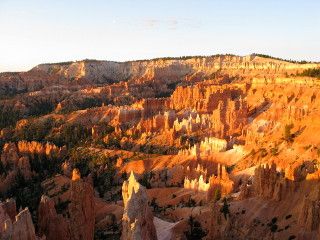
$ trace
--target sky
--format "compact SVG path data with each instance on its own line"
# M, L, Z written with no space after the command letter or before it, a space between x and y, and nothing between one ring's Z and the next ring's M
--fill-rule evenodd
M91 59L121 61L171 56L204 55L231 53L239 55L247 55L253 53L261 53L288 59L320 61L320 0L314 0L163 0L159 1L153 0L0 0L0 72L7 71L25 71L41 63L47 63Z

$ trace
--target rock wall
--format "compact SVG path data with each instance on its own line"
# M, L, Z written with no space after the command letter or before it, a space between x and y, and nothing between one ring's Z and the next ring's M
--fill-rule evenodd
M46 236L46 240L67 240L71 239L71 236L68 222L67 221L61 214L57 214L54 201L48 197L47 196L43 195L40 202L38 212L38 224L39 228L38 232L39 236Z
M87 239L89 240L94 238L94 226L95 222L94 203L94 192L92 187L89 183L85 182L79 177L75 177L75 175L79 176L78 171L73 170L73 174L70 189L70 203L68 207L68 210L70 214L70 223L71 239L76 240Z
M104 83L110 84L116 82L125 81L137 83L148 82L164 82L167 84L172 84L183 81L196 81L205 78L211 78L215 74L235 76L280 76L293 73L300 72L308 68L315 68L320 65L314 64L299 64L276 60L275 59L263 58L253 55L242 57L238 56L219 55L210 57L191 57L187 59L160 59L126 62L99 61L91 60L52 64L41 64L27 72L17 73L0 73L0 94L15 93L38 90L44 87L52 86L60 84L84 84L93 83L97 84Z
M260 166L255 169L253 181L253 186L255 193L255 195L264 198L269 199L273 199L279 201L288 193L291 187L289 181L285 178L284 173L285 172L278 172L275 164L273 162L270 167L267 163L266 166Z
M197 117L198 121L195 123L202 123L199 125L208 125L205 127L209 128L212 135L222 138L229 136L237 132L241 133L243 129L247 124L248 110L247 102L243 98L247 90L247 84L236 84L216 85L200 84L200 83L193 86L177 87L170 99L170 107L176 110L189 109L202 114L209 114L210 116L209 121L204 117ZM189 128L193 127L193 123Z
M319 233L320 219L320 209L319 205L320 203L320 199L312 200L305 196L303 200L303 203L302 208L300 212L299 218L298 220L302 227L303 225L305 230L306 231L318 231Z
M230 179L226 169L226 166L224 165L218 164L217 169L217 173L209 178L209 181L210 187L207 194L207 198L208 200L212 200L215 196L217 189L220 191L221 196L223 196L227 195L233 191L234 186L234 182Z
M70 189L67 190L66 195L66 199L61 200L59 197L57 202L46 196L42 196L38 211L38 215L39 235L45 235L47 240L85 240L83 239L93 240L94 238L95 215L94 196L93 187L88 183L82 180L78 169L73 169L70 185ZM66 204L63 214L57 214L56 208L60 204Z
M191 79L187 77L200 73L208 76L218 71L222 72L227 71L231 74L240 74L253 75L259 73L269 74L294 73L303 69L316 67L316 64L297 64L271 59L263 58L252 55L243 57L237 56L222 56L202 57L192 57L189 59L162 59L146 60L129 62L91 61L90 60L75 62L56 64L43 64L39 65L33 69L39 71L52 74L53 73L65 78L71 78L79 80L84 78L99 82L106 82L109 80L119 81L129 79L145 80L152 79L158 79L172 81L182 79Z
M4 203L0 203L0 239L5 240L34 240L38 239L35 234L35 230L29 210L26 208L22 210L16 215L15 211L15 203L12 199ZM15 216L13 219L13 214Z
M246 84L241 84L233 85L229 84L221 85L217 85L213 83L209 84L199 83L192 86L178 86L170 98L170 107L175 110L190 109L194 109L198 112L203 113L212 113L218 106L220 101L224 102L228 100L235 99L239 97L245 93L246 89Z

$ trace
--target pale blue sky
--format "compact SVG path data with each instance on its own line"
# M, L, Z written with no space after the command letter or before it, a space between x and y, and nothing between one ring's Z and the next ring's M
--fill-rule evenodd
M270 0L266 1L252 0L150 0L18 0L0 0L0 71L8 71L27 70L40 63L78 60L87 58L120 61L168 56L197 55L210 55L218 53L230 53L245 55L255 52L268 54L278 57L320 61L320 0Z

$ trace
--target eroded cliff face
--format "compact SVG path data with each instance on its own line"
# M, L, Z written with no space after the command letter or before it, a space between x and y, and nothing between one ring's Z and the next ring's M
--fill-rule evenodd
M226 72L231 75L240 74L264 74L268 75L273 74L294 73L303 69L310 68L317 66L316 64L297 64L276 60L262 58L257 56L252 55L243 57L237 56L224 56L202 57L197 57L184 60L176 59L168 60L164 59L145 61L123 62L124 63L104 61L84 61L62 64L45 64L39 65L33 69L49 73L53 73L66 78L83 79L81 78L92 80L99 82L105 82L109 80L120 81L128 79L137 79L137 81L154 79L161 80L172 81L172 82L183 79L191 79L193 75L201 74L202 78L218 71Z
M313 199L311 199L307 197L303 198L303 203L299 217L299 223L303 226L304 226L306 230L311 232L315 231L319 233L320 220L319 209L319 198Z
M209 78L216 74L221 75L227 74L231 76L271 76L289 74L294 74L308 68L314 68L319 66L316 64L298 64L250 55L242 57L238 56L225 56L197 57L186 59L159 59L142 61L124 62L98 61L93 61L87 60L75 62L52 64L41 64L25 73L4 73L0 74L0 93L5 94L13 94L21 92L36 91L48 86L78 84L99 84L103 83L108 84L123 81L127 81L138 84L151 81L156 81L169 84L186 81L198 81Z
M288 189L289 187L289 182L285 180L284 172L278 172L276 168L276 165L273 163L270 167L268 164L264 167L265 166L260 166L255 169L253 184L256 196L262 197L270 199L281 200L281 196L283 199L283 195L288 194L290 190Z
M35 240L39 239L35 233L35 228L32 221L31 215L27 207L16 214L16 207L15 202L12 198L3 203L0 202L0 238L4 240Z
M129 179L123 183L122 189L122 193L124 205L124 212L122 220L122 232L121 239L135 240L144 239L148 240L157 239L157 235L155 227L153 221L153 215L148 205L148 200L145 188L138 183L132 171L131 173Z
M57 214L54 201L48 197L44 195L43 195L40 202L38 212L39 219L38 223L39 227L39 233L37 233L41 236L45 236L47 240L60 240L58 239L64 240L71 239L69 226L67 221L61 214Z
M71 239L79 240L83 239L87 239L89 240L94 238L94 222L95 224L94 202L93 200L94 194L92 186L78 177L73 176L79 174L74 171L73 175L70 188L70 203L68 207L70 215Z
M178 110L185 109L194 109L202 113L212 113L216 109L217 109L220 101L225 102L229 100L233 100L245 95L246 89L246 84L233 84L216 85L213 81L209 81L206 83L199 83L193 86L177 87L173 94L172 93L170 104L171 108Z
M71 187L67 188L61 195L61 190L51 198L44 195L42 196L38 211L38 215L39 235L44 235L49 240L54 240L58 239L65 240L76 240L87 239L89 240L94 238L95 214L94 192L92 186L88 183L83 181L77 169L74 169L72 173L72 179L66 182L64 186L68 185ZM46 190L51 183L43 182L43 186ZM58 208L61 213L57 213L57 208Z

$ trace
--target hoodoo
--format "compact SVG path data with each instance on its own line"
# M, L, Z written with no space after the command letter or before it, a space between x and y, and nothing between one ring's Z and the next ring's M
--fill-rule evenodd
M148 200L147 196L146 189L138 183L135 177L133 172L131 172L129 179L123 183L122 189L122 193L124 205L124 211L122 219L122 234L121 238L124 240L126 239L131 240L138 240L142 239L149 240L157 240L157 236L155 227L153 221L153 215L148 205Z

